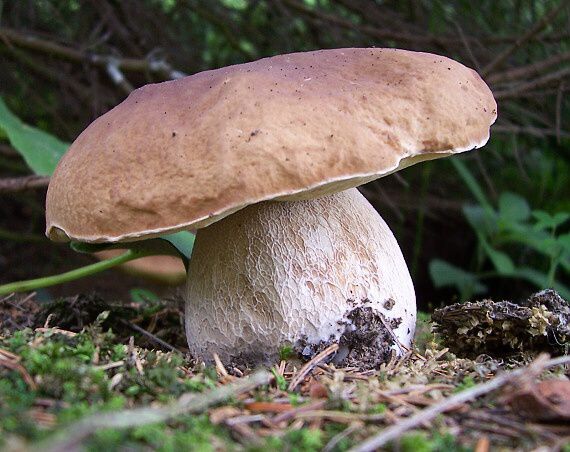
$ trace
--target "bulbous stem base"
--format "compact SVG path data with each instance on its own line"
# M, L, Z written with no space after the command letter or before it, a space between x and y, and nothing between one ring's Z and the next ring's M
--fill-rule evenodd
M416 315L415 296L412 281L399 247L390 229L374 209L356 189L349 190L311 200L262 203L250 206L198 232L188 274L186 293L186 329L191 353L210 362L215 351L224 362L239 357L251 364L275 359L284 344L316 344L339 339L344 332L353 328L349 315L356 307L365 307L383 315L401 346L409 346L414 332ZM402 352L402 347L394 346L396 352Z

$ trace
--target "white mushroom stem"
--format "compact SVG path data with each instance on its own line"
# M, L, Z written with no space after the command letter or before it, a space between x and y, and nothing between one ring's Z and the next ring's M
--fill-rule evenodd
M369 307L383 314L388 319L402 319L393 331L401 344L409 347L414 333L416 314L415 295L411 278L399 247L389 227L356 188L310 200L281 202L266 202L250 206L198 232L188 274L186 297L186 327L190 352L209 361L215 351L224 361L239 356L258 361L273 359L284 344L296 344L300 338L312 344L338 339L347 327L347 315L357 306Z

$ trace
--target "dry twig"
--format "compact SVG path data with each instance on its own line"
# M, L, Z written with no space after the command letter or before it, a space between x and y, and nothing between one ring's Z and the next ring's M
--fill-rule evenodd
M339 346L338 344L332 344L321 352L315 356L303 366L296 376L292 379L288 389L289 391L293 391L298 385L310 372L313 368L323 361L328 357L333 354L338 350Z
M176 79L187 75L172 68L168 63L162 60L154 60L130 58L117 58L113 56L98 55L68 47L49 40L43 39L8 28L0 28L0 39L7 43L20 47L47 54L56 56L70 61L83 63L84 62L107 69L110 64L114 64L117 68L121 70L146 73L147 72L156 73L168 79Z
M165 348L170 351L177 353L183 353L175 347L142 328L135 324L129 321L120 318L120 322L124 324L130 328L138 332L157 344Z
M10 178L4 178L0 179L0 193L12 193L24 191L33 189L46 188L48 185L50 177L46 176L31 175L31 176L18 177Z
M498 55L486 66L482 69L482 75L485 76L489 74L502 65L513 53L539 33L557 16L560 11L568 5L569 1L567 0L563 0L548 12L530 29L510 46Z
M334 436L326 445L323 449L323 452L331 452L337 445L341 441L359 429L363 427L364 423L358 421L351 424L345 429L341 432Z
M540 355L531 365L501 375L487 382L478 385L447 398L388 428L373 436L350 450L352 452L364 452L376 450L389 442L398 438L405 432L422 424L431 420L438 415L456 407L458 405L472 400L498 389L506 384L511 383L528 373L537 374L544 370L558 365L562 365L570 363L570 356L564 356L552 359L548 359L548 355Z
M223 379L231 379L232 377L230 376L222 362L217 353L214 353L213 356L218 376L222 378Z
M26 383L31 389L35 391L37 387L36 383L24 367L19 363L20 357L6 350L0 349L0 365L14 371L18 372Z

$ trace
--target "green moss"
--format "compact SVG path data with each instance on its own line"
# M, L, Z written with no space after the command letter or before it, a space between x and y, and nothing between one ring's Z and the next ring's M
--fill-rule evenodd
M402 436L394 450L397 450L401 452L466 452L471 450L459 444L454 436L450 434L442 434L435 432L430 435L418 432L412 432Z
M291 393L288 395L289 401L292 406L296 407L300 405L301 403L300 401L301 397L296 393Z
M175 422L169 423L163 423L147 425L125 430L109 429L100 430L86 443L86 450L98 451L102 450L111 451L134 449L140 449L143 445L154 450L165 451L191 450L196 451L214 451L214 436L219 444L229 444L231 439L223 429L211 424L206 414L194 416L183 416Z
M289 431L283 438L283 445L285 450L299 451L308 452L320 450L324 445L323 437L323 433L321 430L306 428L301 428L303 429Z
M279 350L279 356L280 360L287 360L292 358L296 356L296 354L293 346L289 344L287 344L282 346Z
M477 384L472 376L467 376L455 387L454 392L456 393L461 392L465 390L475 386Z
M427 349L438 340L432 331L431 315L425 312L419 311L418 310L416 324L416 329L414 337L414 343L416 348L422 353Z
M386 412L387 408L387 407L385 403L379 403L374 405L369 409L369 413L372 414L382 414Z
M399 449L403 452L431 452L433 449L426 434L420 433L411 433L405 435L400 439L399 444Z
M272 374L274 375L275 381L277 386L280 390L285 391L288 389L288 384L285 378L281 375L274 369L272 369Z
M0 337L0 348L18 356L21 367L33 380L37 388L33 391L20 371L0 365L0 447L9 435L15 435L25 440L36 441L49 435L49 429L40 426L33 416L34 403L39 399L46 400L50 405L44 412L53 417L57 430L90 414L155 403L168 403L189 391L201 392L215 387L216 373L208 370L188 379L180 367L184 364L182 357L176 354L137 349L129 352L127 346L116 343L114 334L110 331L102 332L100 326L96 323L79 334L62 334L55 329L44 332L35 332L29 329L16 332L8 337ZM98 432L87 442L87 449L98 450L114 450L145 445L162 450L180 450L191 444L197 445L198 450L210 450L211 435L222 436L226 434L210 424L207 415L184 417L173 426L165 424L146 426L130 430L105 429Z

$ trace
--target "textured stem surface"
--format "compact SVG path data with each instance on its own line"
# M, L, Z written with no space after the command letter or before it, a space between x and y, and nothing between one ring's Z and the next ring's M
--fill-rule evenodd
M191 352L208 360L216 351L224 361L238 356L250 362L264 361L275 357L280 347L287 343L296 344L300 340L312 344L338 339L350 326L349 313L357 307L367 307L384 315L392 324L395 335L404 346L409 345L414 332L416 312L414 290L408 270L398 245L390 229L374 209L355 188L312 200L285 202L267 202L248 207L198 232L189 269L186 304L186 328Z

